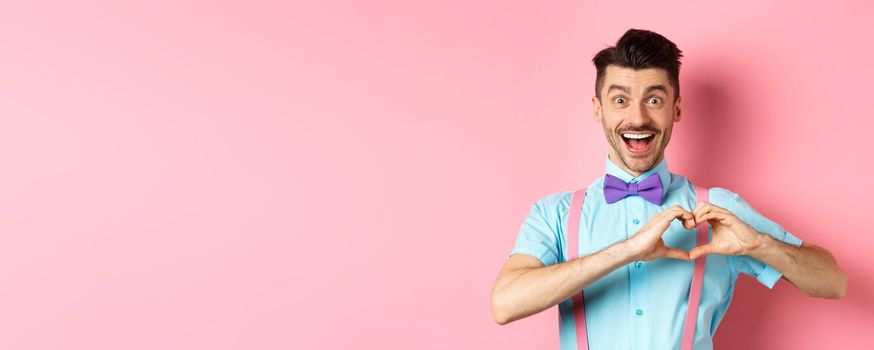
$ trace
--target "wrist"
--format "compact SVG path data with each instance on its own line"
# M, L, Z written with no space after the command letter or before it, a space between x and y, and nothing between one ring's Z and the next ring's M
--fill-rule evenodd
M772 249L777 240L768 234L764 234L759 232L756 240L753 246L746 251L743 255L751 256L751 257L759 259L763 254Z
M636 242L634 237L632 237L620 242L616 244L621 256L625 257L627 262L631 262L639 260L643 257L643 252L638 246Z

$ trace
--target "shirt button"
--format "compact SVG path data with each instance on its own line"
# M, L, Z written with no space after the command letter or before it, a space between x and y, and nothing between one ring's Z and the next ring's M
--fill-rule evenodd
M637 309L636 311L636 315L641 316L643 315L643 310L641 309Z
M635 265L637 268L641 268L642 266L642 262L639 261L635 263Z
M634 224L638 224L640 223L639 219L635 218L634 217L633 222Z

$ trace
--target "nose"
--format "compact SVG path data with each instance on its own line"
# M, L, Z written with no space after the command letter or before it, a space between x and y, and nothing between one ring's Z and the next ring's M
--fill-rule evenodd
M644 126L650 124L651 118L646 107L642 104L637 104L631 108L627 117L627 123L631 125L638 126Z

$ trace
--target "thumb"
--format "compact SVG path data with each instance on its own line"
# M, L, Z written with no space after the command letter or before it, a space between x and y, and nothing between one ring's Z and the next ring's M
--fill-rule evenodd
M682 260L690 260L690 257L688 253L682 250L668 247L669 248L666 248L665 256L666 258L670 258Z
M706 244L704 245L698 246L692 249L689 253L690 259L695 259L698 257L705 255L716 253L715 248L712 244Z

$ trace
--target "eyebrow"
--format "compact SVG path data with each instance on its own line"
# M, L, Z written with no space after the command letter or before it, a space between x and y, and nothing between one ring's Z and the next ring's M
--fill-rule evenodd
M660 90L666 94L668 93L666 87L663 85L652 85L654 86L649 86L644 92L644 94L647 94L651 92L656 90ZM613 84L608 87L608 89L607 93L608 93L614 89L619 90L627 94L630 94L630 90L628 87Z
M626 93L626 94L630 94L630 89L627 87L613 84L609 86L607 93L611 93L609 92L615 89L618 90L619 90Z
M661 90L662 92L666 94L668 93L664 85L654 85L649 87L648 87L644 93L647 94L653 91L657 90Z

